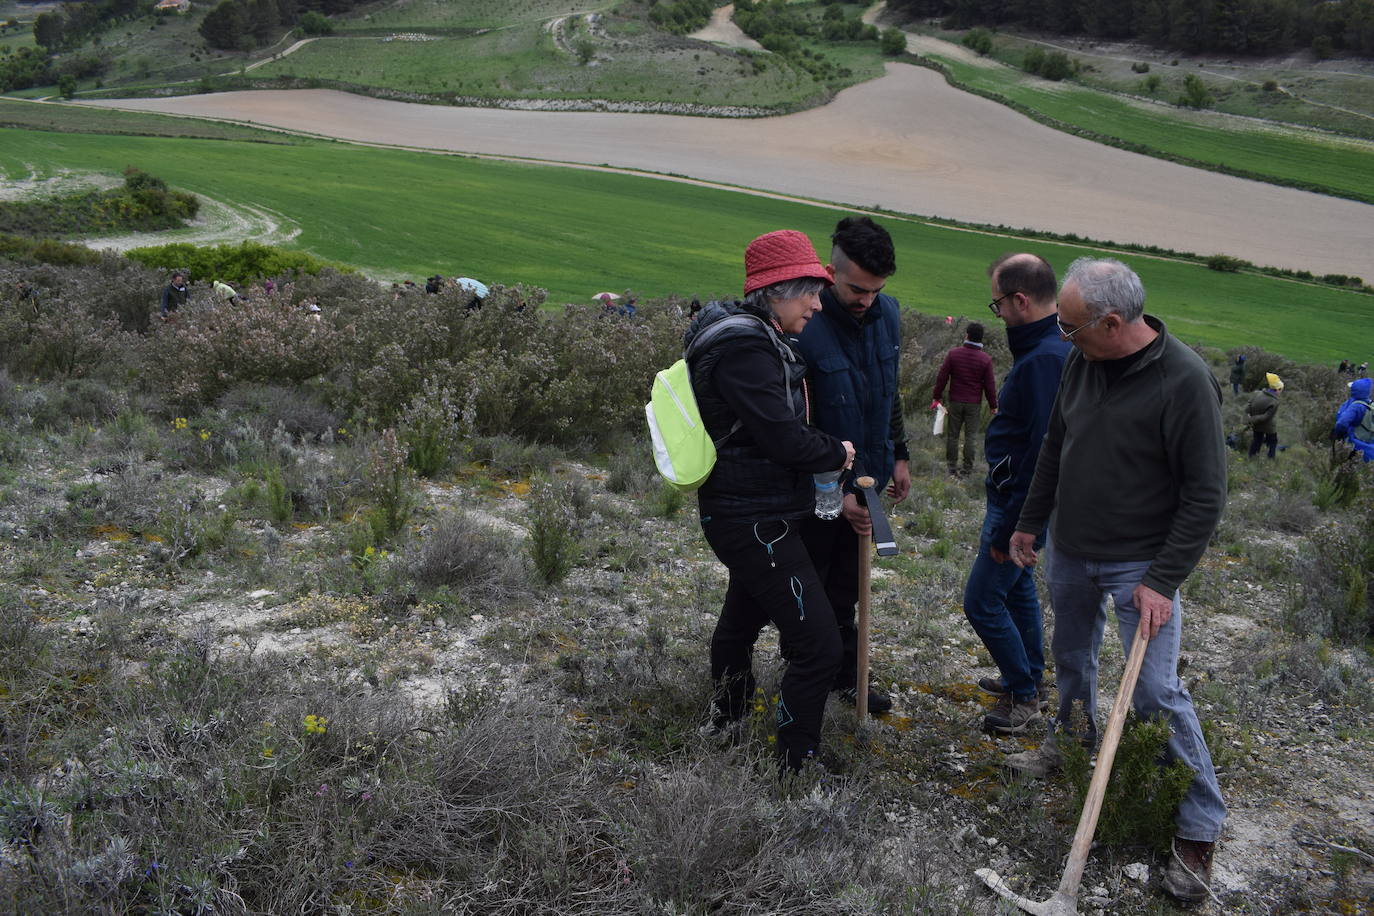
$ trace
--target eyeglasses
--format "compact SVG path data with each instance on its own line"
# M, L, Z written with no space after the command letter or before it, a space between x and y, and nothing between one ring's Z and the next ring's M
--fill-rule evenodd
M1015 295L1018 291L1013 290L1000 296L988 303L988 307L995 317L1001 317L1001 304L1003 300Z
M1096 323L1108 316L1104 314L1098 316L1090 321L1075 327L1066 327L1060 319L1056 317L1056 323L1061 334L1065 340L1072 341L1073 337L1082 330Z

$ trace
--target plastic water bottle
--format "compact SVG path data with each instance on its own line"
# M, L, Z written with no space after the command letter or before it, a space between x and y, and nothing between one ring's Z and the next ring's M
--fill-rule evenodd
M815 513L818 518L832 520L839 516L842 508L843 493L838 482L843 469L813 475L815 490Z

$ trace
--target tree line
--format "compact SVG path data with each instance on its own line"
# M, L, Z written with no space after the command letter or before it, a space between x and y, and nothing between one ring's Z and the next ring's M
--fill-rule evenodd
M1310 48L1321 58L1337 52L1374 57L1374 0L889 0L890 7L913 17L942 17L947 28L1015 26L1061 34L1084 34L1101 39L1141 41L1151 45L1194 53L1209 52L1242 55L1262 55Z
M92 35L103 31L115 22L144 15L152 10L155 0L88 0L88 2L66 3L51 11L39 14L33 22L34 43L50 52L79 45Z
M199 28L200 33L210 46L218 49L246 51L269 43L278 38L283 27L302 26L308 33L328 32L328 15L346 12L361 4L365 0L223 0L206 15Z

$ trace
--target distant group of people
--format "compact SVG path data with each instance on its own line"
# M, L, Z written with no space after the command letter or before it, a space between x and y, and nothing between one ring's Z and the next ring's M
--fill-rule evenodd
M178 270L172 273L159 298L159 318L164 321L173 321L180 308L190 301L190 285L186 271ZM210 293L212 301L225 305L235 305L250 302L251 297L227 281L217 279L211 282ZM261 296L269 298L275 295L278 287L273 279L267 278L260 284ZM309 301L302 304L306 311L317 317L320 311L318 304Z
M1362 362L1356 365L1353 360L1343 359L1338 367L1338 373L1358 379L1368 377L1368 362Z
M1207 364L1144 310L1144 287L1132 269L1113 259L1081 259L1071 264L1057 292L1054 269L1037 254L1002 256L989 267L993 314L1005 324L1013 365L997 391L978 328L949 356L936 384L937 401L949 381L951 404L995 408L986 436L986 509L979 547L964 593L964 610L1000 672L977 683L998 698L983 725L997 734L1024 735L1050 709L1034 568L1053 542L1048 584L1057 616L1051 648L1060 692L1047 737L1037 749L1007 756L1006 767L1040 777L1062 764L1061 741L1095 742L1098 657L1110 596L1127 651L1140 628L1150 639L1133 701L1141 718L1164 714L1170 722L1169 758L1185 762L1195 776L1176 813L1176 839L1163 888L1187 903L1207 898L1213 850L1227 812L1193 703L1177 674L1182 625L1179 588L1200 560L1221 515L1227 489L1220 388ZM774 624L787 665L774 711L780 767L794 771L817 765L827 694L855 703L862 689L874 715L891 709L890 697L857 681L858 539L872 531L870 507L852 477L867 474L890 499L905 499L912 481L898 385L901 341L898 302L882 290L897 267L890 235L870 219L849 217L835 226L828 264L823 265L805 234L787 229L758 236L744 250L744 300L694 306L685 345L720 321L741 315L688 357L692 386L705 428L716 444L717 462L699 492L702 531L730 578L709 651L714 694L703 734L726 741L736 735L755 688L751 657L762 628ZM840 518L817 518L812 476L846 470ZM948 469L957 474L957 434L947 442ZM1086 714L1080 731L1068 734L1075 706ZM976 422L968 409L959 430Z

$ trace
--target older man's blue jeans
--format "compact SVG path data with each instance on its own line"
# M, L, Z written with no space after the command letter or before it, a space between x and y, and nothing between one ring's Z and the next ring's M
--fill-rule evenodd
M1036 698L1044 669L1042 616L1031 568L1021 569L1009 560L999 565L990 554L992 535L1002 522L1003 514L1001 507L988 501L978 552L966 584L963 602L965 614L999 668L1003 685L1021 702Z
M1105 626L1108 595L1113 600L1124 651L1129 654L1140 621L1132 593L1151 564L1147 561L1095 561L1056 549L1048 580L1056 618L1052 644L1060 700L1054 728L1068 722L1074 701L1083 704L1088 734L1081 737L1095 741L1098 661ZM1166 715L1170 723L1169 758L1182 760L1196 775L1175 816L1177 837L1214 843L1220 835L1226 810L1193 703L1177 672L1182 624L1181 602L1175 591L1172 616L1148 646L1132 699L1135 711L1142 719Z

